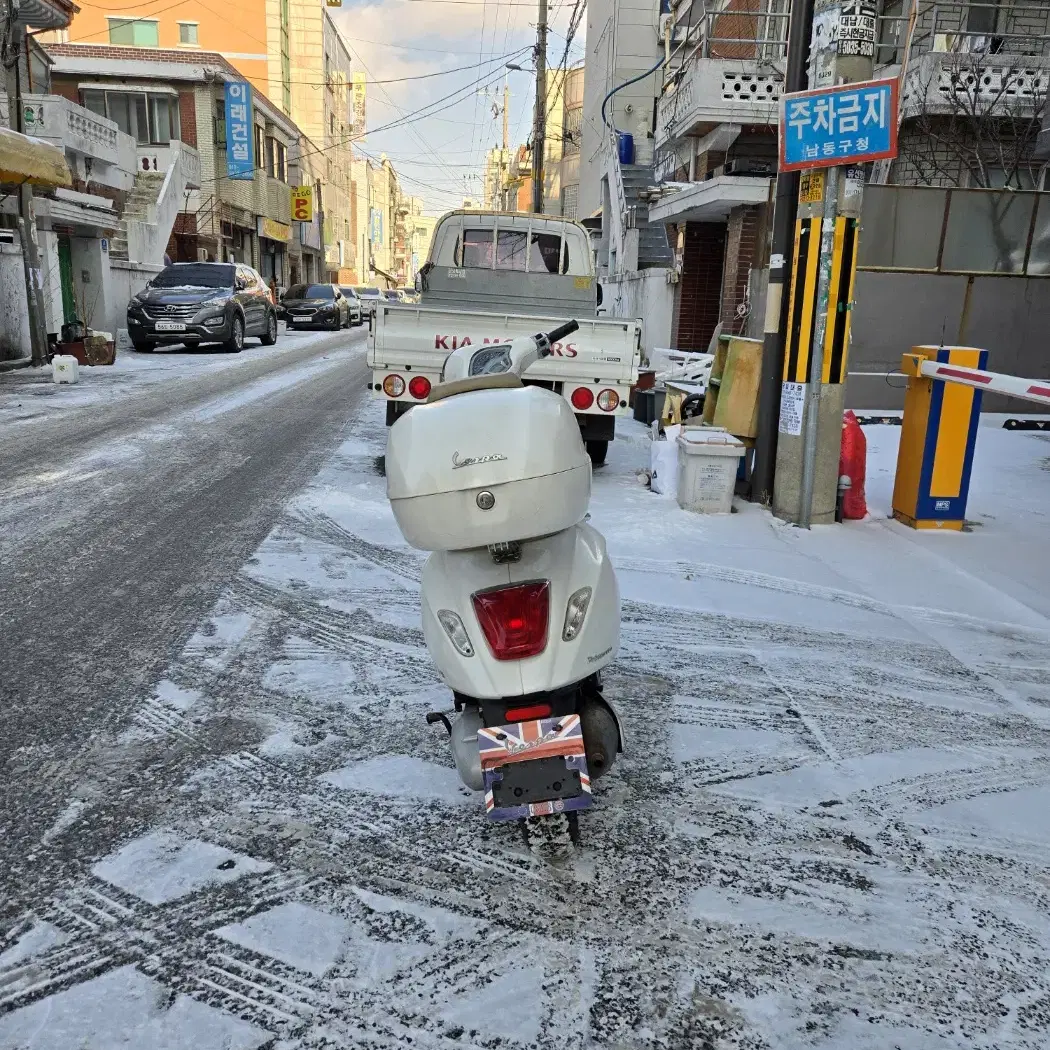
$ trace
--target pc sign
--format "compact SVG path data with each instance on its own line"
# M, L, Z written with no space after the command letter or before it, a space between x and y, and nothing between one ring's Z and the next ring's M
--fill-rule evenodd
M848 165L895 157L897 153L897 126L898 80L894 78L863 82L784 95L780 101L779 142L781 171Z

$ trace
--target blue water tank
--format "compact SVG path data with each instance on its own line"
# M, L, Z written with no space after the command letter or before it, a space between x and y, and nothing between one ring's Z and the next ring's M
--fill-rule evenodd
M624 165L630 165L634 163L634 143L632 134L625 132L617 132L619 162Z

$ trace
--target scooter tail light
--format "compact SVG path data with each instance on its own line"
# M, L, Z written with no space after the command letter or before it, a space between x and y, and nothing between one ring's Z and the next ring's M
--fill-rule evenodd
M578 387L572 392L570 400L574 408L579 411L585 411L591 408L595 399L592 391L586 387Z
M602 411L609 412L615 411L619 404L620 398L617 390L607 389L601 392L597 398L597 402L598 406Z
M471 658L474 654L474 649L464 625L458 614L450 610L440 610L437 614L438 620L452 644L462 656Z
M414 399L423 400L427 398L431 391L431 383L429 379L423 376L417 376L412 378L408 385L409 392Z
M574 640L582 629L592 596L592 588L584 587L573 594L568 600L563 629L563 640L568 641Z
M500 661L520 660L543 653L547 645L549 618L549 581L545 580L477 592L472 597L475 613L493 656Z
M552 708L550 704L542 703L506 709L505 716L507 723L517 723L550 717L552 713Z
M389 397L399 397L405 392L405 381L400 375L392 374L385 377L382 385L384 393Z

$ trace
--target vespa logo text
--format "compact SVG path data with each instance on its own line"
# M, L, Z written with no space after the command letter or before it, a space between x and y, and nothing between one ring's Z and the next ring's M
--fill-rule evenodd
M494 454L477 457L466 457L461 459L457 450L452 456L453 469L457 469L469 466L493 462L506 461L507 457L501 454Z

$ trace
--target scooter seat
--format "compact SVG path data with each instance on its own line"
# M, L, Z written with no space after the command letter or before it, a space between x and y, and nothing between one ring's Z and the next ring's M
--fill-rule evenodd
M431 403L456 395L469 392L494 389L514 389L523 387L522 379L513 373L500 373L500 374L471 377L434 386L429 395L427 401Z

